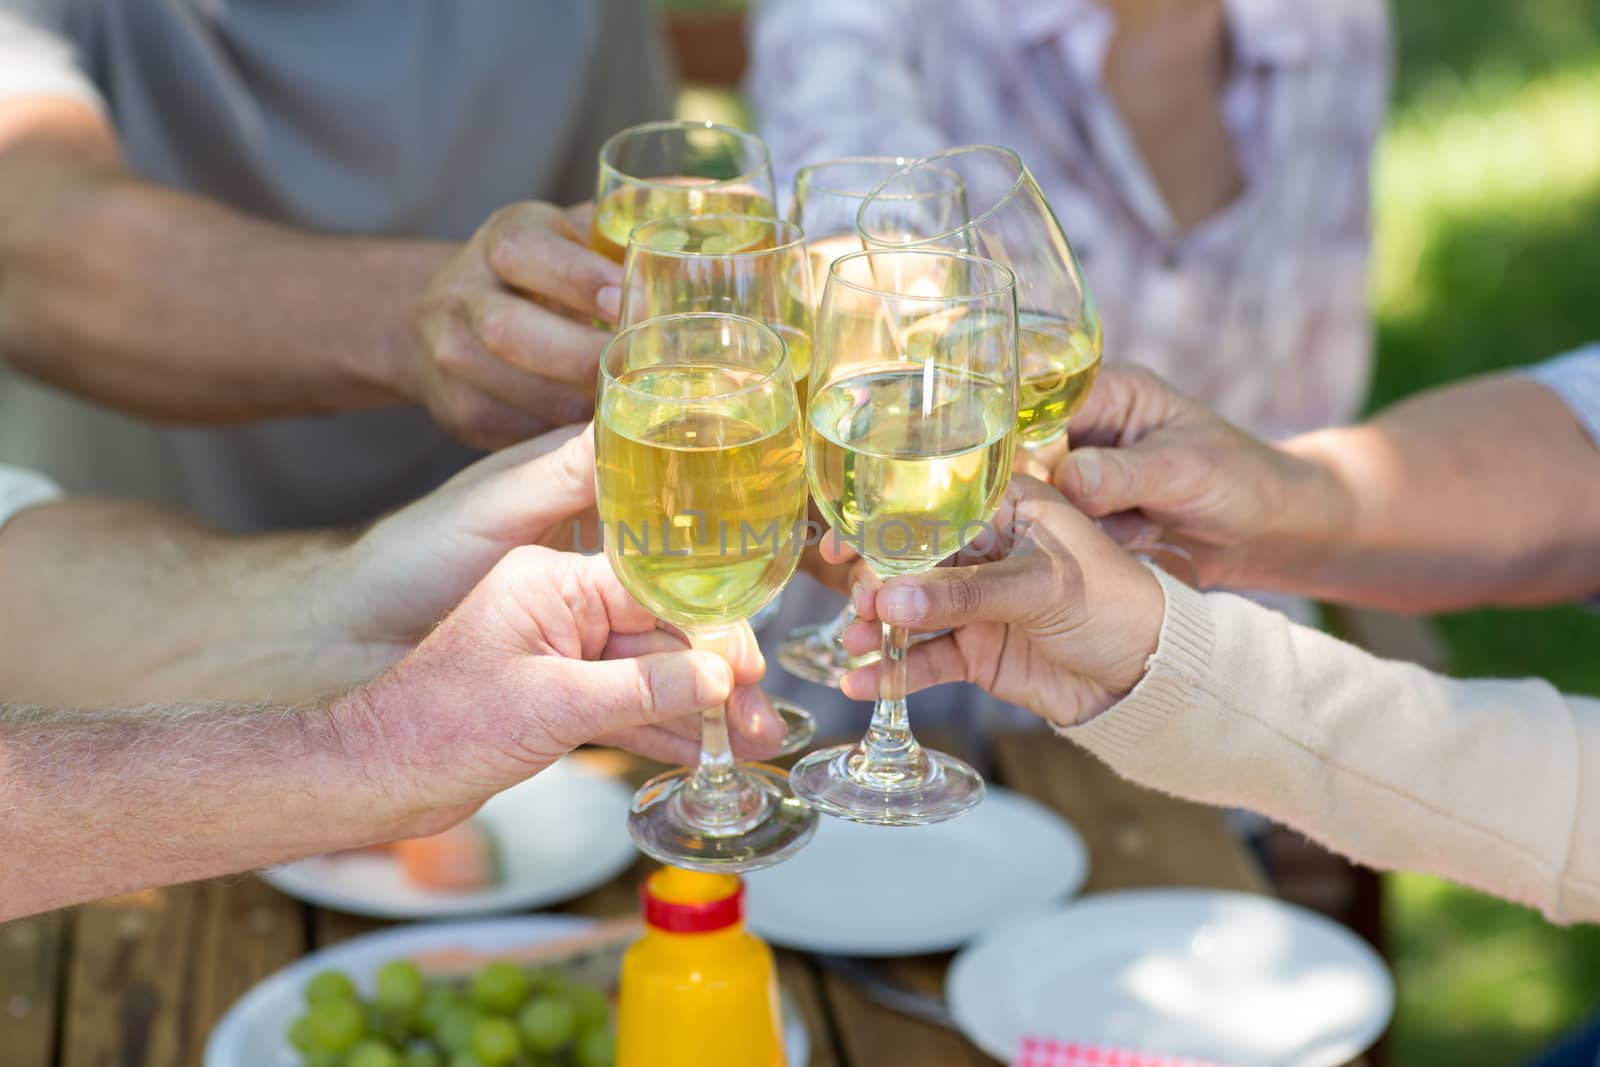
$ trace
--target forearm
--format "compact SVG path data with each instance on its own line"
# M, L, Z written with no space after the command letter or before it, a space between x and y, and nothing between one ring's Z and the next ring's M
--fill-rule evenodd
M1311 433L1288 443L1285 450L1331 478L1306 478L1296 490L1337 497L1338 507L1292 501L1280 512L1292 528L1275 539L1290 548L1262 554L1264 571L1248 576L1268 587L1334 600L1410 612L1448 611L1486 603L1531 604L1571 600L1600 592L1600 452L1562 401L1545 387L1523 379L1499 376L1432 391L1393 407L1363 425Z
M0 705L0 856L0 921L121 892L236 872L333 849L359 846L404 835L403 805L384 788L391 754L363 697L351 697L323 705L296 708L204 705L101 711L72 711Z
M88 153L52 138L15 137L0 145L0 355L33 376L140 415L185 422L216 422L380 406L410 399L416 389L405 377L419 343L412 321L416 299L452 249L442 244L313 236L247 217L220 204L143 181L101 153Z
M1540 908L1558 921L1600 920L1600 702L1564 697L1543 682L1458 682L1407 664L1384 661L1233 596L1201 595L1164 579L1169 604L1160 646L1143 681L1119 705L1068 733L1129 778L1191 799L1260 811L1372 866L1428 871Z
M301 533L245 538L223 534L168 512L127 502L71 500L29 509L0 530L0 695L9 700L57 706L101 706L132 702L188 700L295 701L335 691L372 677L402 656L405 645L357 640L360 605L347 596L346 533Z

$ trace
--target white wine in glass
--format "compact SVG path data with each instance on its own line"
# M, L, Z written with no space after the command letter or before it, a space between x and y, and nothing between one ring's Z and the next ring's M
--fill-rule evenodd
M905 156L866 156L835 159L802 168L795 177L790 218L805 229L812 269L814 298L820 302L830 269L841 256L864 250L855 226L861 206L873 189L913 162ZM779 663L791 673L818 684L835 685L848 670L876 661L877 652L853 658L842 647L842 633L857 617L848 604L829 620L790 631L779 646ZM900 204L899 228L908 235L951 230L967 220L964 186L955 172L929 173L919 189ZM863 275L850 280L871 283L863 262L857 268Z
M590 242L594 249L622 264L631 231L641 223L666 216L716 214L775 216L774 183L767 147L756 135L712 122L665 121L633 126L612 136L601 147Z
M717 312L740 315L767 324L783 341L802 416L806 406L814 311L804 236L797 225L765 216L735 215L679 215L655 219L633 228L626 257L619 324L624 328L652 318L691 312ZM789 701L771 701L786 727L780 755L804 750L815 736L815 720L806 710ZM793 454L794 475L803 479L803 458Z
M806 502L799 414L782 342L769 328L752 320L724 314L682 314L648 320L619 332L603 353L596 423L597 484L600 516L609 561L626 590L657 617L682 629L698 649L725 650L747 620L781 591L798 562ZM628 826L638 847L661 862L705 871L745 871L773 865L802 847L815 831L816 815L792 794L783 770L760 764L734 764L722 707L704 711L700 765L657 776L636 793Z
M818 317L812 397L808 414L807 470L814 499L831 525L882 578L925 571L985 534L1008 484L1013 464L1017 421L1017 316L1014 278L1006 267L981 258L929 250L858 252L833 264ZM790 779L796 793L825 813L856 821L894 825L928 824L959 816L983 799L984 781L970 766L946 754L924 749L912 736L907 717L905 665L908 630L885 624L878 697L868 732L860 743L816 751L795 765ZM852 281L864 272L871 284Z
M1020 445L1033 451L1065 441L1071 418L1085 402L1098 369L1102 345L1100 320L1081 269L1068 240L1033 177L1014 151L996 146L980 145L954 149L921 159L884 180L864 201L857 218L858 234L867 248L935 248L978 255L1006 265L1015 273L1021 322ZM931 227L904 211L906 199L946 185L950 173L958 175L966 192L968 217L942 230Z

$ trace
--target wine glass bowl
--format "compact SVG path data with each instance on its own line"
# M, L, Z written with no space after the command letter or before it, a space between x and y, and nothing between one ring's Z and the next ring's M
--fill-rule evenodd
M811 279L803 234L798 226L766 215L671 215L638 224L631 232L625 259L619 325L625 328L657 317L693 312L714 312L738 315L764 323L782 338L802 420L806 402L813 326ZM773 707L786 726L780 754L803 750L816 735L815 720L806 710L791 702L773 701Z
M608 559L625 589L656 617L681 629L697 649L724 650L744 623L776 595L795 570L807 505L799 411L783 342L771 329L753 320L725 314L691 313L648 319L618 333L603 353L595 433L599 512ZM700 765L657 776L635 795L629 830L642 850L662 862L703 870L747 871L775 863L804 845L815 829L816 815L794 796L781 769L733 762L722 707L703 712Z
M610 137L601 147L590 246L619 263L623 261L630 233L641 222L672 215L706 214L775 215L773 179L768 149L756 135L713 122L662 121L630 127Z
M1016 276L1019 313L1019 444L1033 451L1065 440L1071 417L1083 406L1097 373L1103 348L1101 324L1076 255L1037 184L1015 152L997 146L979 145L954 149L921 159L884 180L863 202L857 217L857 231L867 248L938 248L978 255L1008 266ZM965 190L969 217L940 231L905 213L906 198L945 182L950 173L957 174Z

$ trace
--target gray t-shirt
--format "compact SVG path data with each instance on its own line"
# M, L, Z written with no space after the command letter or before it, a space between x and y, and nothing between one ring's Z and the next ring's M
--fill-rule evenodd
M530 197L571 204L591 197L599 143L621 127L671 114L674 98L671 73L649 0L0 0L0 98L51 94L86 102L112 118L131 167L152 181L211 197L257 217L321 233L465 239L496 207ZM267 421L222 429L162 430L162 448L176 467L181 502L237 530L340 524L363 519L424 493L473 457L413 408ZM39 406L0 382L0 442L20 437L18 424ZM53 405L39 435L71 444L59 420L91 416ZM52 456L11 457L52 469Z

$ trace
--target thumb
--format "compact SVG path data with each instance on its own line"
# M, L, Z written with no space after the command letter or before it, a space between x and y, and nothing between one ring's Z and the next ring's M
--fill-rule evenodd
M1079 448L1072 451L1057 464L1053 480L1055 487L1084 513L1095 518L1156 503L1154 489L1160 483L1153 473L1155 458L1150 452L1134 446L1127 448Z
M723 704L733 692L733 675L728 663L714 654L692 650L649 654L638 658L593 661L573 660L542 661L555 674L541 685L557 687L566 706L575 710L579 736L570 739L576 744L632 727L656 724Z
M1043 603L1059 600L1059 591L1040 589L1044 575L1024 560L1042 558L1032 552L1026 556L1013 556L996 562L964 567L940 567L918 575L892 579L876 594L875 610L882 621L915 629L929 630L956 627L976 622L1025 623Z

